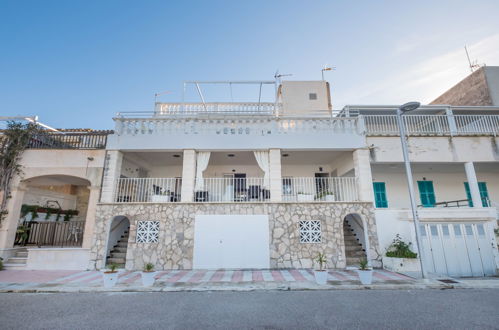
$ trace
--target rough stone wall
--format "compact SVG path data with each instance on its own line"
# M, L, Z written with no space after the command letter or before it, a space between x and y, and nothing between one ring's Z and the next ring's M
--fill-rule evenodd
M429 104L444 104L456 106L488 106L492 105L492 100L490 96L484 68L480 68L468 76L460 82L443 94Z
M371 250L371 257L377 257L378 245L377 233L372 203L359 202L351 203L332 203L318 202L314 203L201 203L98 204L95 227L89 269L98 269L104 266L109 227L113 217L120 215L126 216L130 221L130 234L126 258L126 269L133 270L142 268L145 263L152 262L157 270L168 269L192 269L195 216L219 214L269 215L270 257L271 268L309 268L314 266L314 260L319 252L324 252L328 259L328 268L345 268L345 257L343 233L343 220L348 213L355 213L366 219ZM320 220L322 229L322 243L299 243L299 220ZM152 220L160 221L159 243L136 243L137 221ZM373 265L378 266L379 262L374 260Z

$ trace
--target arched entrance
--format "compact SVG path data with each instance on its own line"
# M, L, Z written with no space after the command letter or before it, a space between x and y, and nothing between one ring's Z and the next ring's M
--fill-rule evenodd
M120 269L125 267L130 225L129 219L125 216L115 216L111 222L109 229L108 241L107 245L106 254L106 264L117 264Z
M361 217L357 214L353 213L345 216L343 223L344 241L345 247L346 265L347 267L358 266L361 260L367 258L366 249L367 251L366 238L364 228L364 224Z

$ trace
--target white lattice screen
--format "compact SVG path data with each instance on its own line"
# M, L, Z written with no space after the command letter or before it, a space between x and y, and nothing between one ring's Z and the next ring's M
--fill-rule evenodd
M159 221L139 221L137 227L136 243L158 243L159 239Z
M300 243L321 243L322 239L321 234L321 222L318 220L303 220L299 222L300 238Z

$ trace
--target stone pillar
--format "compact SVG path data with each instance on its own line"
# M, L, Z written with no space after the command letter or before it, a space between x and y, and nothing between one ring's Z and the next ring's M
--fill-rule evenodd
M370 164L370 156L369 151L366 147L366 149L356 149L353 153L353 159L355 174L357 181L358 197L360 201L369 202L374 202L374 196L372 184L372 176Z
M465 169L468 183L471 197L473 203L473 207L481 208L482 207L482 203L479 188L475 170L474 167L473 162L466 162L465 165Z
M20 216L20 212L24 197L26 189L25 184L21 183L11 189L11 197L7 203L7 214L2 221L0 228L0 255L3 249L8 249L13 247L16 233L19 222Z
M181 202L192 202L194 199L194 190L196 170L196 151L192 149L186 149L183 153L182 183L181 192Z
M113 199L114 197L116 182L119 177L120 177L123 158L123 153L117 150L112 150L107 152L106 157L104 164L104 171L103 176L102 187L101 202L106 203L110 203L115 202Z
M281 149L270 149L269 154L269 166L270 174L269 172L270 180L270 200L273 202L282 202L282 186L281 163Z
M83 237L82 248L91 248L93 234L94 234L95 219L96 211L96 207L99 199L100 187L96 186L89 187L90 192L89 196L88 205L85 222L84 233Z

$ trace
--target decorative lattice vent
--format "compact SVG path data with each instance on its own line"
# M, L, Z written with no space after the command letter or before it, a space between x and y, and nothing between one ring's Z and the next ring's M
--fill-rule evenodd
M321 234L321 222L318 220L305 220L299 221L300 239L300 243L321 243L322 239Z
M159 239L159 221L139 221L137 227L136 243L158 243Z

